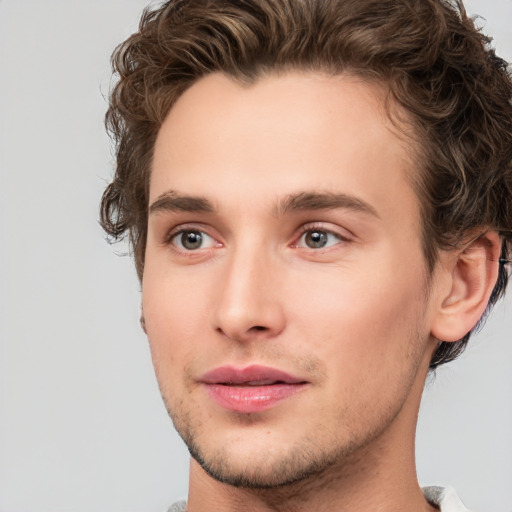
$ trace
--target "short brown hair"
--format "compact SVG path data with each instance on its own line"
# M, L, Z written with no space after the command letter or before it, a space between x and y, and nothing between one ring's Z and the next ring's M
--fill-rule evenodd
M415 187L422 207L422 236L425 258L430 271L434 268L439 250L457 247L468 234L487 229L497 230L503 242L499 278L490 301L490 307L505 292L508 276L505 266L512 245L512 80L505 61L496 56L489 39L478 31L460 1L436 0L172 0L155 9L144 10L138 31L115 50L111 61L118 80L111 94L106 124L115 141L117 161L115 176L103 195L101 207L101 225L114 241L128 234L133 249L138 276L142 280L147 230L149 185L153 148L161 125L177 98L199 78L213 72L221 72L237 80L252 82L266 73L297 69L337 74L349 72L386 85L392 99L405 110L412 121L419 158ZM470 333L456 343L441 343L431 363L431 368L451 360L461 353L469 338Z

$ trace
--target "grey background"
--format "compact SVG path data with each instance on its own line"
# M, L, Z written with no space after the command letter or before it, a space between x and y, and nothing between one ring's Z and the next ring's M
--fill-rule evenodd
M130 258L116 256L127 248L107 246L97 222L98 201L113 167L110 146L102 126L109 83L109 56L115 45L135 30L144 0L47 1L1 0L0 9L0 512L122 512L163 511L169 503L187 493L188 454L167 419L152 371L147 342L138 325L139 288ZM440 370L435 380L428 385L420 417L417 452L420 481L424 484L452 484L474 512L512 512L512 297L497 307L484 330L461 360ZM512 0L473 0L466 5L486 18L485 31L494 36L499 53L512 61Z

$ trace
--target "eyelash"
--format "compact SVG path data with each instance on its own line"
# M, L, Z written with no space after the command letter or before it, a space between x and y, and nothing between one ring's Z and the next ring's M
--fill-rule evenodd
M216 237L209 234L202 226L194 225L182 225L177 229L171 230L164 241L165 245L172 246L174 250L182 254L186 254L190 256L224 246L223 244L217 241ZM327 229L321 224L306 224L301 227L294 239L295 240L290 246L294 248L309 250L316 252L324 250L328 250L333 246L343 243L351 242L351 238L333 230ZM196 249L187 249L184 247L177 247L175 241L186 232L193 233L198 233L205 237L212 240L215 245L210 247L199 247ZM306 234L315 232L325 234L336 238L337 242L328 245L324 247L307 247L305 243L301 246L301 241Z
M298 236L292 246L298 248L302 248L311 250L317 252L323 249L327 250L331 247L341 242L343 243L347 243L351 241L351 238L343 235L336 231L328 229L322 224L308 224L301 227L299 231ZM299 243L306 234L315 232L322 233L333 236L339 241L326 247L317 248L299 247Z
M201 247L196 250L177 247L174 242L176 240L185 233L200 233L203 237L205 236L213 241L217 247L222 246L216 239L216 238L207 233L203 227L195 225L187 226L182 225L177 229L173 229L167 236L164 242L166 246L167 245L174 246L175 250L181 253L189 253L191 254L199 252L200 249L204 250L211 249L214 247L205 248L201 248Z

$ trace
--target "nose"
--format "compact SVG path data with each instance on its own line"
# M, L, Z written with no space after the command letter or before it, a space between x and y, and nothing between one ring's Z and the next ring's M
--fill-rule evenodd
M249 341L253 339L270 339L279 335L285 327L285 317L281 301L280 283L282 274L279 270L279 265L271 256L250 249L235 252L225 261L220 284L213 313L213 321L215 330L230 339L240 341Z

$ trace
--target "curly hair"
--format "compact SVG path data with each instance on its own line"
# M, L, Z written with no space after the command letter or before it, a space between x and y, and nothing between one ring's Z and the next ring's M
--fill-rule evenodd
M117 47L112 57L113 70L118 79L111 93L106 125L115 143L117 158L115 176L104 192L101 205L101 224L113 241L128 236L134 255L138 276L142 281L147 231L149 185L153 149L160 127L177 98L200 77L217 71L245 83L252 83L265 74L295 69L339 74L348 72L382 84L387 88L391 102L401 107L412 124L418 163L413 183L421 205L423 250L429 272L433 271L439 250L458 247L471 232L488 229L498 231L502 241L499 276L488 309L504 294L508 278L506 263L512 247L512 79L506 62L497 56L491 46L491 40L479 31L459 0L171 0L157 8L144 10L138 31ZM457 357L464 349L471 333L455 343L441 342L431 362L432 369Z

